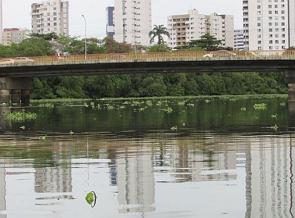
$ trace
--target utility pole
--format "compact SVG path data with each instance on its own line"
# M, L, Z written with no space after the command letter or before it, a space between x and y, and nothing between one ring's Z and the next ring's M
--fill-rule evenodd
M85 15L81 15L84 21L85 26L85 30L84 35L85 33L84 38L85 36L84 40L85 46L84 44L85 57L84 57L86 62L87 58L87 24Z

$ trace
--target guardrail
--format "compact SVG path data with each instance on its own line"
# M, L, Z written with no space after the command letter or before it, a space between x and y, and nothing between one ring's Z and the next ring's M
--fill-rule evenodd
M87 59L86 61L84 55L72 55L63 57L53 56L49 56L17 58L4 58L0 59L0 67L15 66L55 65L77 64L94 63L110 63L133 62L158 62L181 61L203 61L230 60L295 60L295 50L287 50L285 51L260 51L252 52L230 51L216 51L212 52L198 51L182 51L170 52L148 53L127 53L105 54L95 54L87 55Z

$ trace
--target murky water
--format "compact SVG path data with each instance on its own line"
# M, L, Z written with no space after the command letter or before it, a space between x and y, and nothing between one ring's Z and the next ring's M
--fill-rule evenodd
M154 104L142 110L143 106L133 105L122 102L106 106L101 103L72 107L67 106L39 107L27 109L38 113L38 120L21 123L14 123L2 120L2 134L0 138L0 217L32 218L37 217L91 217L116 218L143 217L162 218L203 217L207 218L224 217L252 217L282 217L291 218L295 216L294 189L295 159L295 132L287 131L288 121L285 99L261 99L259 100L215 101L178 103L169 101L164 107ZM97 202L94 208L87 204L85 197L91 190L97 194ZM266 108L258 109L252 105L264 102ZM98 104L103 108L97 109Z

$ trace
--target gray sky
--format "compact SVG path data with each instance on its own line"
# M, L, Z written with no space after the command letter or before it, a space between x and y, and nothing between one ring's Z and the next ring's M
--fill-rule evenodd
M214 12L226 14L230 14L235 16L235 24L236 28L242 28L242 0L152 0L153 18L153 24L166 24L168 15L185 13L190 9L194 8L205 14ZM83 35L84 29L81 14L85 14L88 22L88 35L101 37L105 36L106 14L105 8L114 4L114 0L69 0L70 4L70 34L74 36L79 36ZM30 11L31 3L36 2L36 0L3 0L3 11L4 27L25 27L30 29L31 24Z

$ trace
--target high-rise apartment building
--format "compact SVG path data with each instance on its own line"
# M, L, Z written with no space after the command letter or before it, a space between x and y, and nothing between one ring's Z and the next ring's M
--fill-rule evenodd
M107 18L106 33L107 37L109 37L113 38L115 33L114 20L114 7L107 7L106 10L107 14Z
M245 42L247 50L283 50L287 48L295 46L295 0L243 0L243 15L245 38Z
M0 0L0 45L3 41L2 35L3 33L3 21L2 6L2 0Z
M134 45L141 45L146 46L150 45L150 41L149 34L152 28L151 4L151 0L115 0L114 22L115 26L115 35L114 39L119 42L122 42Z
M234 20L233 16L229 15L219 15L215 13L210 15L206 15L200 14L196 9L190 10L187 14L168 16L168 30L170 34L170 38L168 43L169 47L174 48L185 45L191 41L200 39L201 36L207 33L215 37L222 42L221 46L234 48Z
M49 0L51 1L47 1L39 3L33 3L31 7L32 7L32 33L40 34L55 33L58 35L69 35L69 3L68 1L56 0Z
M234 50L242 51L245 50L245 43L244 30L242 29L237 29L239 30L235 30L234 33Z
M2 36L4 46L5 45L9 45L13 43L19 43L21 42L28 37L29 31L27 29L13 28L5 28L3 31L3 36Z

